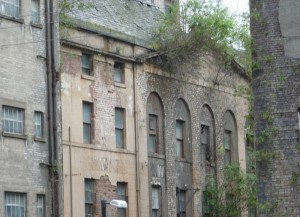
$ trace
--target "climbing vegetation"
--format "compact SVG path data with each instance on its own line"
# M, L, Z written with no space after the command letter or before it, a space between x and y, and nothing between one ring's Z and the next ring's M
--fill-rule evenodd
M185 4L181 5L176 4L171 7L168 13L165 14L162 19L156 34L155 41L153 44L154 48L158 49L164 52L166 58L164 62L169 63L169 67L175 62L188 58L188 55L193 55L195 52L204 54L211 53L215 56L219 57L226 66L230 67L233 59L234 59L244 66L247 70L248 74L250 75L251 58L250 47L249 22L249 16L245 15L242 20L238 20L229 12L227 8L222 5L220 1L188 0Z

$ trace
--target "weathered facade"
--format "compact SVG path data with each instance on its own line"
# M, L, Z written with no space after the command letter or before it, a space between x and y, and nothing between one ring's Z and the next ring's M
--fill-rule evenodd
M51 157L55 151L53 147L53 139L50 139L49 132L54 131L54 127L49 127L48 123L50 120L49 107L53 108L48 99L49 87L49 78L57 68L58 62L54 60L54 56L58 57L57 48L58 36L56 30L58 25L52 27L50 32L50 19L58 24L57 20L54 21L53 10L57 11L56 6L45 0L33 1L26 0L22 1L0 1L0 59L1 64L0 75L0 111L1 117L0 128L1 132L0 139L0 175L0 216L10 217L15 216L48 216L57 214L53 194L54 184L51 174L53 163ZM53 52L53 57L49 56L51 48Z
M128 210L118 209L107 205L107 215L132 216L202 216L203 191L205 191L205 177L221 177L220 170L224 165L224 161L235 161L245 168L245 140L244 135L245 117L248 111L248 104L246 99L235 94L236 87L248 85L247 77L238 70L232 71L223 69L212 56L197 54L190 55L189 61L177 64L175 72L167 72L155 63L155 56L150 46L153 28L161 14L161 10L148 2L120 0L115 2L107 0L97 4L92 8L69 15L77 18L77 28L68 30L68 36L62 39L61 56L61 91L64 195L64 216L101 216L101 200L122 199L128 201Z
M267 152L269 155L260 154L265 158L257 158L258 181L258 197L260 202L270 209L259 210L258 216L300 216L299 201L299 186L300 182L299 177L300 168L299 147L299 107L300 103L299 92L299 63L300 51L299 40L300 32L298 27L300 6L299 1L291 0L287 1L283 0L268 0L264 1L250 0L251 24L251 33L253 40L254 49L253 56L254 61L253 80L254 106L256 142L256 149L261 153Z

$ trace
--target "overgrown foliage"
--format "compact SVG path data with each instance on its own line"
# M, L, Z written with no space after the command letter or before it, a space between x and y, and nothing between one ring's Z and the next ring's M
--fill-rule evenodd
M226 7L222 6L219 0L215 1L193 0L189 0L183 5L173 5L170 9L169 13L163 16L161 23L156 35L155 47L164 51L167 61L170 65L181 60L185 60L186 56L195 52L207 55L207 52L212 52L214 56L216 56L220 58L225 66L230 66L233 59L235 59L245 67L250 66L251 58L250 47L249 27L248 16L244 16L244 20L237 21L234 16L230 13ZM250 75L250 67L246 69Z
M222 172L224 175L221 181L218 183L214 180L209 181L204 195L206 202L205 212L205 216L210 217L217 217L221 216L234 217L240 217L244 211L257 206L256 191L256 175L252 173L245 173L236 163L231 165L227 165Z

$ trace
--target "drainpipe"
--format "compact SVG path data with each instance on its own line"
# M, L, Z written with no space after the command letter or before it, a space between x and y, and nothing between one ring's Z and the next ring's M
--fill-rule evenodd
M46 54L47 62L46 60L47 68L47 100L48 130L49 152L49 175L51 186L51 216L58 217L58 198L57 165L57 143L56 110L56 81L55 62L54 29L53 13L54 13L52 0L45 0L45 20L46 26L45 30L46 36Z
M136 99L136 88L135 83L136 65L134 61L133 64L133 90L134 98L133 96L134 104L134 122L135 142L136 161L136 180L137 206L137 212L139 217L141 217L141 211L140 190L140 178L139 153L139 147L138 138L139 136L137 126L137 117L136 106L137 108ZM133 49L133 57L135 57L135 45L132 45Z

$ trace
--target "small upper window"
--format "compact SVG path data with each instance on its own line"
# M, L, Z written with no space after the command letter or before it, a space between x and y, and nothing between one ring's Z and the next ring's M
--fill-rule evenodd
M18 0L0 0L0 13L11 17L19 18L20 14L20 1Z
M114 68L114 81L120 83L125 83L125 75L124 70L125 66L124 68L124 63L116 62L115 61Z
M31 1L32 7L32 23L40 23L40 19L39 4L39 0L33 0Z
M92 74L92 55L84 53L83 52L81 58L82 68L81 66L82 72L83 74L90 75Z
M35 120L35 136L39 137L40 138L44 137L43 136L43 113L41 112L35 111L34 115L35 117L34 116Z
M24 111L23 109L6 106L3 106L3 131L6 132L10 133L23 134L23 125L24 119L23 117Z
M176 120L176 148L177 156L183 158L184 158L184 142L185 138L183 137L185 137L184 130L185 126L184 128L184 121L178 120Z

